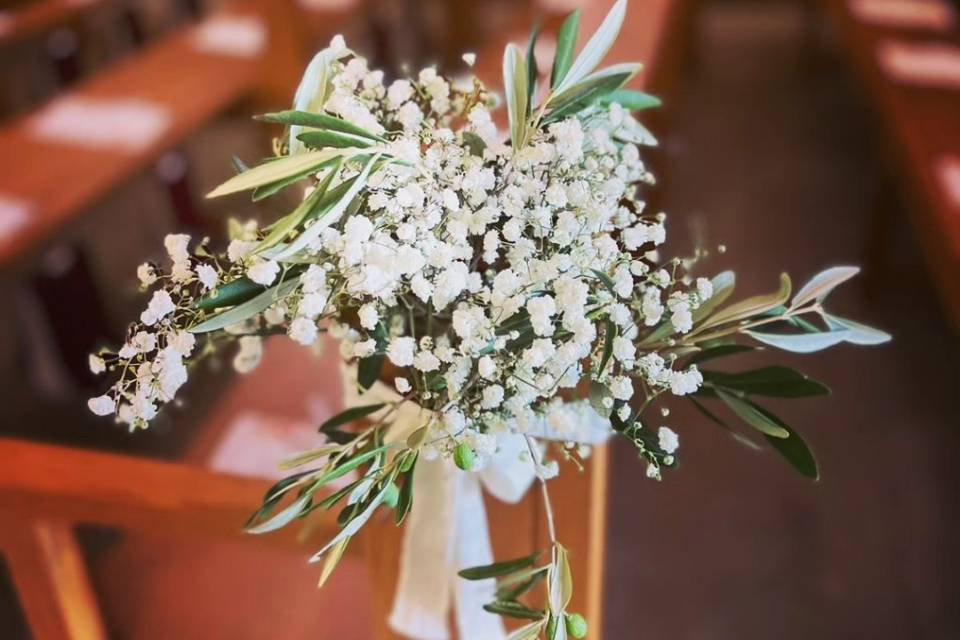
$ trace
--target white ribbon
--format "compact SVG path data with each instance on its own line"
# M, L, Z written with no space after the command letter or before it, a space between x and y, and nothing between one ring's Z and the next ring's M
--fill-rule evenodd
M449 459L419 460L413 475L414 503L407 518L401 552L400 567L393 605L388 622L394 631L413 640L449 640L448 615L453 603L458 637L462 640L503 640L506 634L501 618L484 610L483 605L495 599L495 580L467 581L456 576L459 569L493 563L493 556L482 492L484 488L501 501L513 504L521 500L537 475L523 434L510 433L498 435L498 450L483 469L475 472L462 472ZM565 419L576 421L576 433L561 432L545 418L527 428L527 433L541 439L552 439L594 445L604 442L611 432L609 422L598 415L585 403L577 402L559 406L559 410L569 412ZM402 398L379 380L363 394L357 392L355 367L344 366L342 370L344 398L346 407L384 402L395 403ZM385 438L385 442L401 442L430 419L429 413L412 402L405 402L397 409Z

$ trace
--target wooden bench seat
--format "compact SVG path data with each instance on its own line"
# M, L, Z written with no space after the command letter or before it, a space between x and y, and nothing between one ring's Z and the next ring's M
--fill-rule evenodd
M932 278L936 284L943 303L955 324L960 327L960 206L945 189L940 173L941 163L946 157L960 158L960 90L907 84L887 76L880 67L877 56L879 43L890 41L914 43L938 42L960 46L960 33L956 26L947 32L885 28L859 20L850 11L847 3L822 0L821 5L833 24L861 85L865 88L872 104L882 133L887 169L906 201Z

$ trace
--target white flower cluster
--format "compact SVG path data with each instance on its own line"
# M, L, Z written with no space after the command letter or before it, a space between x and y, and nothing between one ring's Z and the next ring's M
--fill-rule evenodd
M440 416L433 428L449 437L450 448L461 441L480 453L496 447L495 433L527 430L545 415L551 401L591 384L603 388L593 405L599 414L628 420L637 384L649 395L665 391L682 396L696 391L703 380L696 368L673 369L673 358L642 342L651 329L670 322L669 336L691 331L694 311L713 294L708 280L686 285L679 260L659 262L656 248L665 241L664 215L645 213L642 189L654 180L641 159L641 147L653 141L630 113L616 103L592 106L572 116L541 124L518 152L504 142L488 110L489 97L475 80L452 84L430 68L385 86L382 75L336 41L328 64L326 98L310 107L385 139L381 152L396 161L375 165L363 190L341 218L319 227L303 226L311 240L290 256L257 251L265 235L252 224L238 229L220 262L190 257L186 236L170 236L166 243L173 267L141 318L143 326L118 354L117 366L137 374L118 383L112 394L90 401L96 413L119 411L122 420L139 425L152 417L157 403L169 400L185 378L182 361L193 347L192 335L183 331L201 316L185 311L169 292L193 289L192 300L241 274L264 288L292 278L296 284L252 322L261 326L284 326L291 339L308 346L324 329L340 340L342 357L351 361L385 358L395 370L390 376L399 392ZM370 168L366 157L349 157L317 175L317 183L346 184ZM259 339L246 336L234 364L246 372L259 360ZM651 462L657 464L677 449L677 438L661 434L651 440ZM157 281L156 268L147 265L139 273L145 286Z

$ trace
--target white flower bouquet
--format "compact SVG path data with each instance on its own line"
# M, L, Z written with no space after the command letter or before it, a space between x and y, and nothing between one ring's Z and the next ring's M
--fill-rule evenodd
M510 44L503 57L504 100L509 114L509 137L501 136L489 113L496 99L474 77L448 80L431 68L388 84L338 37L309 64L291 110L259 117L284 126L272 158L253 168L243 166L210 196L251 191L255 200L307 186L296 208L266 227L233 224L229 246L221 253L182 234L166 237L171 266L144 264L137 275L153 296L120 350L90 356L94 372L109 370L117 379L107 393L90 401L92 411L143 428L187 380L187 363L236 340L240 346L234 364L244 372L257 364L262 336L281 332L308 346L324 331L336 339L358 392L380 386L377 402L358 402L320 427L325 443L288 463L299 470L274 486L247 525L254 534L273 530L318 510L339 509L340 534L315 556L328 577L353 536L377 509L392 509L399 525L414 505L413 478L420 464L440 462L467 472L482 470L507 445L534 470L543 491L563 460L575 464L609 433L631 441L653 480L677 464L679 436L663 423L665 400L683 397L740 440L754 445L708 405L724 406L800 472L816 479L818 466L799 434L755 400L757 396L802 397L827 393L826 387L789 368L775 366L733 373L706 369L706 363L765 345L802 354L845 342L874 345L890 339L886 334L824 311L824 298L858 269L841 266L824 271L794 293L785 273L776 292L731 303L734 274L694 279L687 273L707 252L685 259L662 256L665 214L645 212L644 193L654 180L642 161L643 149L656 141L632 114L660 104L654 97L623 88L641 66L631 63L596 69L616 37L626 11L622 0L575 57L579 14L573 13L562 26L548 87L538 87L533 35L525 53ZM585 621L567 609L571 585L565 550L556 537L543 563L535 556L464 569L463 579L499 581L486 611L529 620L515 638L584 636ZM523 595L542 582L546 587L542 606ZM330 482L353 478L334 492Z

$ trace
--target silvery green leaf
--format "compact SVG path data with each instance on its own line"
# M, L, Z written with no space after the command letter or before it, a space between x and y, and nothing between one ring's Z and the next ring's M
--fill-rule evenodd
M587 43L557 88L558 93L563 91L591 73L603 59L616 39L625 17L627 4L626 0L618 0L612 8L600 26Z
M527 122L526 115L527 111L528 77L525 60L515 45L507 44L503 60L503 77L511 135L512 146L515 151L520 149L525 141Z
M380 491L369 504L364 511L350 520L338 533L335 537L309 559L308 563L315 563L319 561L327 551L356 534L367 522L379 506L390 489L390 483L386 483Z
M351 539L349 536L340 541L333 549L326 559L318 582L318 588L323 587L340 561Z
M515 630L507 637L507 640L533 640L538 637L546 623L546 618L531 623Z
M798 353L809 353L818 351L828 348L845 341L852 335L850 330L834 330L820 333L792 334L777 334L748 331L744 332L754 339L765 344L787 351Z
M713 288L713 295L699 306L692 314L693 322L696 323L710 315L714 310L725 302L732 294L734 290L736 281L735 272L727 270L718 274L711 279L711 283Z
M739 302L721 310L705 321L701 328L714 326L731 322L739 321L768 312L784 304L790 295L791 283L789 276L783 272L780 277L780 286L777 292L770 294L755 296Z
M267 289L250 300L231 308L195 326L188 329L191 333L203 333L218 330L244 321L264 311L275 302L292 292L299 284L299 278L292 277Z
M845 339L846 342L859 345L875 345L885 343L892 339L891 335L883 331L876 329L855 321L828 314L824 314L824 318L832 330L845 330L849 331L849 335Z
M276 257L280 260L290 257L306 247L319 236L323 229L338 221L351 202L365 185L372 170L381 157L381 153L377 152L367 161L362 171L353 184L341 198L315 222L308 227L281 252Z
M849 266L839 266L824 270L815 276L797 292L793 299L792 306L795 308L813 300L822 301L835 287L859 273L860 268Z
M337 59L350 51L336 52L330 48L325 48L316 54L307 67L294 95L293 110L309 112L319 112L329 96L330 90L330 66ZM292 125L290 129L289 144L289 155L298 154L303 145L297 138L302 129L300 125Z
M255 120L274 123L278 123L292 126L297 125L304 128L326 130L349 134L381 142L387 141L383 137L372 133L342 118L325 113L316 113L303 111L289 110L254 116Z
M562 25L557 37L557 42L551 78L551 87L556 88L563 80L572 65L578 30L581 11L577 9L569 14Z
M548 106L559 110L566 104L579 100L597 90L603 90L598 93L593 93L593 99L598 100L621 87L638 73L643 68L641 63L620 63L608 67L589 75L578 82L569 85L561 91L555 92L548 102Z
M662 106L662 102L658 97L639 91L633 90L621 89L612 92L599 100L603 104L617 103L629 111L639 111Z
M260 534L270 532L279 529L293 521L308 505L312 497L312 492L308 492L271 518L264 522L256 526L247 528L246 532L252 534Z
M613 132L612 137L620 141L650 147L656 147L659 143L655 136L643 125L635 120L628 120Z
M307 152L293 156L287 156L265 162L245 172L232 177L206 195L208 199L247 190L274 183L289 177L303 174L314 168L318 168L332 159L352 153L354 150L329 149L320 151Z
M558 615L564 612L572 597L573 585L567 551L561 544L554 544L554 561L548 573L549 605L551 612Z
M788 438L790 433L780 425L772 421L762 413L758 411L753 403L747 401L731 393L719 388L715 388L718 397L742 420L750 426L764 434L773 438Z

